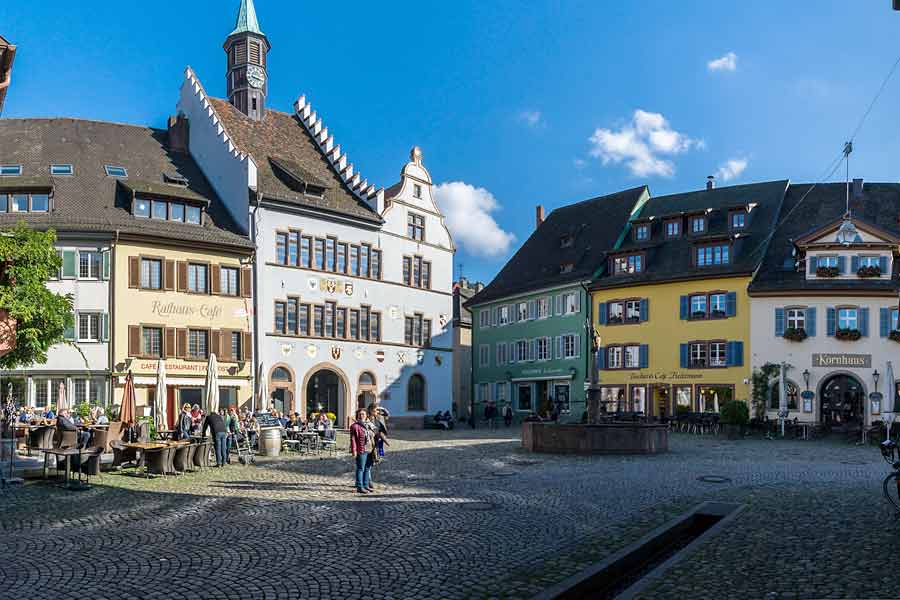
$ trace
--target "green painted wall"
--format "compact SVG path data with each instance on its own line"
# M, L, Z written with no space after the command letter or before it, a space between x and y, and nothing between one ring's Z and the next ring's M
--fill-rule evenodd
M584 385L588 374L589 348L585 328L585 320L589 313L590 304L582 286L574 285L510 297L473 308L472 350L475 415L482 422L486 393L497 402L501 412L505 401L509 401L514 411L515 420L519 421L533 410L538 411L549 406L544 398L549 395L553 403L557 393L569 395L569 409L560 416L563 421L579 421L586 407ZM510 322L501 325L500 307L506 307ZM517 318L520 303L524 303L527 318L522 321ZM549 313L545 318L540 312L540 302L549 302ZM527 400L530 393L531 409L519 400ZM487 347L487 365L483 360L483 347ZM526 387L531 391L519 393L519 387ZM567 392L556 388L567 387ZM547 342L537 342L540 337ZM519 359L524 346L524 356Z

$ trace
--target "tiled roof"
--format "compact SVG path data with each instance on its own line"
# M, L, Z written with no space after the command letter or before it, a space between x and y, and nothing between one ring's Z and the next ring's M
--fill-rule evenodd
M603 265L608 251L612 249L637 202L647 191L646 185L562 207L553 210L491 282L466 304L470 306L492 301L514 294L591 279L599 267ZM562 247L562 239L572 235L571 246ZM572 264L572 270L562 274L561 265Z
M253 245L240 231L220 202L204 176L189 154L171 151L166 147L167 131L136 126L65 118L45 119L0 119L0 162L23 165L23 180L47 177L50 164L72 164L75 172L70 176L49 176L53 184L54 208L51 213L0 213L0 227L7 227L22 219L36 227L52 227L60 231L120 232L183 241L226 245L248 249ZM184 199L210 202L205 223L201 226L175 222L136 218L130 212L130 193L123 185L167 190L172 194L177 186L167 185L163 179L163 173L177 174L187 179L189 186L181 189ZM122 166L127 169L128 177L120 179L106 176L104 165ZM18 177L3 177L1 183L12 186Z
M367 204L352 194L296 116L267 108L262 121L256 121L243 114L224 99L208 98L211 104L236 145L242 150L253 157L258 169L258 190L264 197L327 212L345 215L375 223L381 223L381 217ZM323 196L319 197L298 192L273 170L272 159L287 164L293 164L327 188Z
M846 204L846 185L839 183L817 184L810 192L811 184L795 184L789 186L779 220L784 222L776 229L768 247L763 264L750 284L749 291L753 293L798 291L825 292L894 292L900 289L900 265L895 261L891 280L858 279L806 280L805 261L801 261L799 267L794 266L794 241L841 218L845 211ZM862 197L851 197L850 206L852 215L895 236L900 236L900 183L864 183Z
M732 186L654 197L645 203L637 219L651 224L651 236L649 241L636 241L630 230L619 251L644 252L646 256L643 273L614 275L608 271L591 287L607 288L694 278L722 277L742 274L751 275L759 264L765 251L768 234L775 222L788 184L787 180ZM755 203L750 213L748 224L733 241L730 265L697 267L694 263L693 252L698 243L726 239L733 235L729 230L729 209L748 206ZM688 221L683 218L681 222L682 231L679 237L671 239L664 238L664 219L683 215L704 213L708 215L707 232L699 236L687 235Z

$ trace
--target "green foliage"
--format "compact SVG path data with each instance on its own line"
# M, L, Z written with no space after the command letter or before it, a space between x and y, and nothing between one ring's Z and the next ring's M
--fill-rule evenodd
M754 370L751 378L752 390L752 401L754 416L762 419L765 413L769 390L774 379L778 377L780 369L780 365L773 363L766 363L759 368Z
M74 409L75 414L83 419L88 417L90 414L90 404L86 401L78 404Z
M0 233L0 259L5 267L5 272L0 282L0 307L7 310L16 321L16 346L14 350L0 359L0 369L16 369L46 362L48 349L63 340L65 329L74 325L72 297L51 292L45 285L49 278L59 270L61 261L54 248L56 237L55 231L38 231L29 228L23 221L14 228Z
M731 400L723 404L720 411L720 422L724 424L733 425L746 425L749 421L749 409L746 402L739 400Z
M137 422L146 424L148 426L149 438L151 440L157 440L157 431L155 423L153 418L149 416L145 416L143 417L138 417L136 420Z

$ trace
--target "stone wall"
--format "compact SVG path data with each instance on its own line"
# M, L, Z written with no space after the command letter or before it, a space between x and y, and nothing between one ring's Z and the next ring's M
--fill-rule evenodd
M573 454L654 454L668 451L668 427L663 425L630 424L632 423L591 425L525 422L522 428L522 445L525 450L535 452Z

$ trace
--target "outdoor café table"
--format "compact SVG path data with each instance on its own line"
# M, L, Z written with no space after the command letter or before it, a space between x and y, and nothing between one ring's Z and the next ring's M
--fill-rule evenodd
M308 431L306 432L299 432L299 437L301 441L306 443L309 446L310 450L318 450L319 442L319 434L314 431Z
M65 486L69 489L73 489L70 484L71 480L70 475L71 458L75 456L80 456L82 452L80 448L43 448L41 450L44 454L43 479L47 479L47 459L50 454L56 456L58 462L61 458L65 458Z
M134 449L140 452L141 456L138 464L138 468L145 466L145 451L164 448L168 445L164 442L135 442L131 443L127 443L123 444L123 447Z

